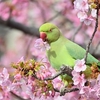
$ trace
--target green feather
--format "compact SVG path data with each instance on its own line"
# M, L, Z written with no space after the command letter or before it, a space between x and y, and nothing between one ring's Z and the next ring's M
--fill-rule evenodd
M86 52L87 51L80 46L76 44L69 40L67 40L66 47L66 48L69 53L75 60L79 59L83 59ZM89 53L88 54L87 60L86 64L90 64L89 65L94 63L98 63L98 60L95 58Z
M65 65L73 67L75 63L75 59L70 55L66 48L66 44L67 40L65 40L61 35L60 38L56 41L51 43L50 46L51 48L47 51L47 55L49 60L51 63L51 64L55 69L59 70L62 65Z

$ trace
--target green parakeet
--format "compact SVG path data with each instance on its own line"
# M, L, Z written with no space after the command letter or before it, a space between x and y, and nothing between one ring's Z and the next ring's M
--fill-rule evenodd
M72 67L74 67L75 63L76 60L79 59L83 59L86 52L86 50L82 48L82 47L75 43L69 40L61 34L60 29L59 31L58 27L51 23L46 23L42 25L42 27L41 25L39 29L40 33L40 37L41 37L43 41L45 41L50 45L50 49L48 50L47 51L47 56L51 64L55 69L59 70L62 65L66 65ZM94 64L92 63L96 63L100 62L89 53L88 55L86 64L89 65Z

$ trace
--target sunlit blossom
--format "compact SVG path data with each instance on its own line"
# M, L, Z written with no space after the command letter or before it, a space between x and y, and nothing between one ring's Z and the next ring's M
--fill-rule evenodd
M74 81L74 85L84 86L86 81L84 74L80 75L73 76L72 80Z
M76 60L76 63L74 67L74 70L77 72L85 71L86 69L86 67L84 59L80 60Z

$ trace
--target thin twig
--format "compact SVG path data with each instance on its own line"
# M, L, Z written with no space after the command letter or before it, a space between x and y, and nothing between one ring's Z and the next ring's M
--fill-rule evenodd
M45 22L49 22L53 20L58 17L61 13L61 10L60 12L56 12L58 13L56 14L52 17Z
M74 41L76 34L78 34L78 33L82 27L83 23L82 22L75 32L71 40Z
M57 73L53 76L43 79L43 81L52 80L63 74L66 74L72 77L72 73L71 75L72 71L71 67L63 65L58 73ZM53 88L55 92L59 92L60 94L60 96L62 96L66 94L66 93L75 92L73 91L78 91L79 89L78 88L74 88L68 89L69 88L64 88L62 91L55 88ZM35 75L32 76L39 80L42 80L39 78Z
M71 67L63 65L58 73L57 73L53 76L47 78L44 80L52 80L59 76L63 74L66 74L72 77L72 73L71 75L72 71Z
M93 39L98 27L98 19L99 7L98 6L100 5L97 5L97 11L96 15L97 17L96 18L95 27L94 31L92 35L86 48L86 53L84 57L86 63L87 60L89 49Z
M63 74L66 74L72 77L72 71L71 67L63 65L60 70L59 72L58 72L53 76L43 79L44 81L51 80L52 80ZM32 76L39 80L42 80L39 78L35 75Z
M28 43L26 49L25 56L25 60L27 60L30 54L30 49L33 39L33 37L32 37L27 41Z
M66 93L75 92L73 91L78 91L79 89L78 88L74 88L68 89L66 88L62 91L59 90L54 88L55 93L56 92L59 92L60 94L60 96L62 96L66 94Z

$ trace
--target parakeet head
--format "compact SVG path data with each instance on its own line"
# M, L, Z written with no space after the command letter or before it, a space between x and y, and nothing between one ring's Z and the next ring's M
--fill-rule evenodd
M54 42L59 39L60 35L60 29L59 31L58 27L51 23L46 23L42 25L41 25L39 29L40 33L40 38L42 38L42 40L47 42L50 43Z

